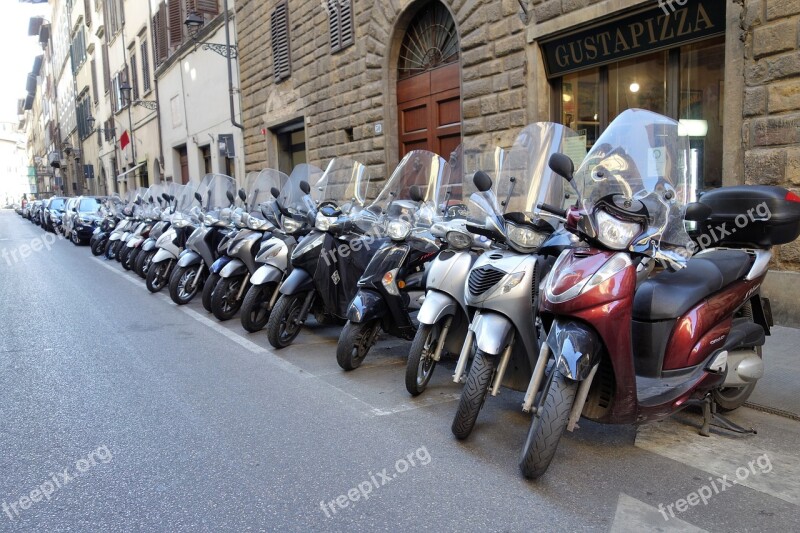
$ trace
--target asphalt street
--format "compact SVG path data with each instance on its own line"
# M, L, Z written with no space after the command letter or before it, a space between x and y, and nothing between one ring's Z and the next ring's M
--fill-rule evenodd
M164 294L150 295L142 280L116 263L93 258L88 248L52 238L10 210L0 213L0 531L800 531L800 423L744 408L732 419L758 429L758 435L743 437L717 433L706 439L697 434L699 415L684 412L668 421L641 428L604 426L582 421L578 430L564 437L549 473L536 484L523 480L516 466L530 419L519 410L522 395L508 391L488 400L475 431L466 442L458 442L449 431L460 387L451 382L452 362L440 366L428 391L416 400L407 395L403 382L408 343L383 339L361 368L345 374L334 360L338 329L314 327L291 347L275 353L263 333L245 334L237 319L221 325L198 302L179 308ZM676 502L691 498L726 475L737 482L683 509Z

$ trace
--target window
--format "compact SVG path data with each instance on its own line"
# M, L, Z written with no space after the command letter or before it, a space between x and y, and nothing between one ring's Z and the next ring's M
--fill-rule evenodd
M138 75L136 55L132 53L130 55L130 68L131 76L132 98L134 101L139 100L139 92Z
M354 43L354 37L352 11L352 4L351 0L326 0L330 26L330 40L331 52L334 53L342 50Z
M277 5L271 15L271 38L273 53L273 72L275 81L278 82L288 78L291 74L291 65L290 56L288 10L287 2L284 0Z
M212 173L211 149L210 145L205 145L199 148L201 155L204 173L205 174Z
M77 72L83 64L87 58L86 51L86 45L84 28L82 26L76 33L72 41L70 48L70 54L73 74L77 73Z
M107 41L112 40L121 29L124 24L124 11L121 2L123 0L106 0L104 4L105 12L104 17L106 25L106 29Z
M146 94L151 90L151 81L149 59L149 53L146 39L140 42L140 52L142 71L143 92Z
M109 59L109 54L107 45L103 43L102 52L103 71L104 89L104 93L108 94L111 88L111 81Z
M129 81L128 78L127 68L121 71L116 74L112 82L112 87L113 91L112 96L112 104L115 113L120 111L126 107L129 103L120 90L120 86L124 85L124 83Z
M184 29L184 19L185 21L184 11L181 0L168 0L167 8L168 12L168 22L169 48L173 50L179 47L183 43Z
M154 50L154 58L155 66L158 67L161 63L167 59L169 50L167 22L167 12L166 3L162 2L159 6L153 17L152 25Z
M288 174L298 165L307 162L305 130L304 129L304 119L301 118L273 129L272 132L275 136L277 142L278 156L278 169Z
M84 95L80 97L76 105L77 123L79 139L84 140L91 135L92 131L88 124L88 117L91 116L91 102L87 92Z

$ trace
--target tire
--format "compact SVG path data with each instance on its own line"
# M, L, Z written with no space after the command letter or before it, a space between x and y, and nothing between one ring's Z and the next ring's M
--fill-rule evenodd
M104 256L108 259L110 260L114 258L113 253L114 255L114 246L116 242L117 241L111 241L110 239L106 241L106 243L104 251Z
M81 242L80 238L79 238L76 230L72 230L71 234L70 235L70 239L73 244L73 245L78 246L82 243Z
M493 357L481 351L477 350L467 378L451 428L452 433L459 439L465 439L471 434L489 390L495 373L495 362Z
M375 343L380 327L380 319L374 319L370 321L362 323L355 323L348 321L345 325L340 335L337 347L337 362L341 368L347 371L354 370L360 366L368 354L370 349Z
M157 293L163 289L168 283L170 271L170 261L160 261L162 262L152 264L148 272L146 282L147 289L152 293Z
M560 440L566 428L580 382L573 381L567 378L556 369L555 373L540 411L533 418L526 442L524 446L520 463L520 468L525 478L532 479L538 479L546 472L554 456Z
M203 287L202 298L202 303L207 312L212 312L212 299L214 290L216 286L221 278L218 274L212 274L207 277Z
M421 324L416 333L411 345L406 369L405 382L407 390L412 396L417 396L425 390L432 376L436 366L435 351L440 339L441 327L437 324L433 325Z
M212 312L217 319L221 321L226 321L235 317L242 305L242 299L236 298L245 280L245 276L238 276L234 278L224 278L220 280L213 292L211 306Z
M144 279L146 278L150 263L155 254L155 251L152 250L148 251L142 251L136 258L133 269L138 275Z
M200 281L195 281L199 268L198 264L187 267L179 267L174 269L170 277L169 284L169 293L172 301L179 305L184 305L189 303L196 295L200 290L201 285ZM193 284L192 290L187 290L187 285Z
M122 264L126 263L127 258L131 251L131 248L127 246L127 243L124 243L120 248L115 258Z
M102 237L104 238L97 239L91 248L91 251L94 256L98 256L103 255L108 241L107 237Z
M280 296L271 312L267 325L267 336L270 343L274 348L281 349L287 347L295 340L302 328L302 324L298 322L299 315L308 292L292 295L284 295Z
M270 312L269 305L274 293L278 287L278 283L271 283L263 285L252 285L248 290L244 298L241 309L241 323L243 328L250 333L256 332L264 328L269 320Z
M131 270L134 264L137 257L141 253L141 248L132 248L128 253L125 259L122 263L123 268L126 270Z

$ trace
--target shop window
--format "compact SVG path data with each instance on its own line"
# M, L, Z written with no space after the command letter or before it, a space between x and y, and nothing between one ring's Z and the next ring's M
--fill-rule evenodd
M609 116L614 117L628 109L635 108L647 109L662 114L667 114L667 52L660 52L642 57L611 64L608 68L608 110Z
M306 153L306 143L304 125L304 119L299 119L279 127L272 130L277 143L278 159L278 169L286 174L290 174L295 166L307 162Z
M587 138L587 145L592 146L600 134L602 113L600 92L601 88L600 79L600 68L596 68L564 76L562 83L562 115L561 122Z

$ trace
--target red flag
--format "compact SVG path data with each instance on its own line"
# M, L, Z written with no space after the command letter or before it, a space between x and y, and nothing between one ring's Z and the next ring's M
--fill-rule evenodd
M120 148L124 150L129 143L130 145L130 140L129 135L127 131L124 131L120 137L119 141L120 143Z

